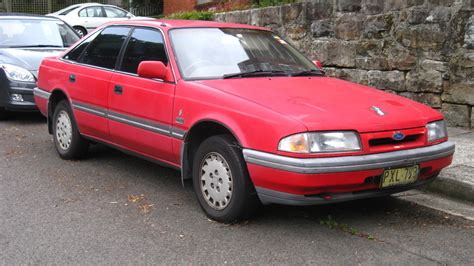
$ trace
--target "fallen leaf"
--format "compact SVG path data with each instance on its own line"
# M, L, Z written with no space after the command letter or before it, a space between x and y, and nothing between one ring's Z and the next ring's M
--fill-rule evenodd
M144 195L142 194L140 195L128 195L128 201L133 203L137 203L142 201L143 199L144 201Z

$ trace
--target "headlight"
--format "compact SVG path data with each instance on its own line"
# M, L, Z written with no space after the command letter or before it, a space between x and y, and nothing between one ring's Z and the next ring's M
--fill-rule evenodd
M310 153L333 152L355 151L362 150L357 132L347 131L342 131L340 132L326 132L304 133L293 135L285 138L280 141L278 148L278 150L287 152L298 153Z
M428 140L428 142L430 142L447 137L447 133L446 124L444 120L439 120L441 121L438 121L427 124Z
M6 64L0 64L0 67L3 69L7 76L10 80L28 82L33 82L35 81L34 77L31 72L23 68L14 65Z

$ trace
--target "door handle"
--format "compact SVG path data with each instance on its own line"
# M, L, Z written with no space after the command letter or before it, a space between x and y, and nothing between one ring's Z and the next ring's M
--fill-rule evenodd
M114 93L120 95L122 95L123 91L123 87L120 85L115 85L114 88Z
M74 74L70 74L69 79L70 82L73 83L76 81L76 76Z

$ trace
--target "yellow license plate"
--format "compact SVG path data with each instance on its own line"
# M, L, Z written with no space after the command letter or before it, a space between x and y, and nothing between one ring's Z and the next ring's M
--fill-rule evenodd
M417 180L419 171L419 166L417 165L415 166L406 167L402 168L390 169L385 170L382 176L380 184L380 188L384 188L394 186L407 184L415 182Z

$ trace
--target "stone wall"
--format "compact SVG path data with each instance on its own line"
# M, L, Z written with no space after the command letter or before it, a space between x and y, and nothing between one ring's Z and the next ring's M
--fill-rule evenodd
M267 27L281 35L306 54L309 58L321 60L327 75L337 77L372 86L422 102L442 111L450 126L474 127L474 0L313 0L275 7L221 13L214 15L217 21L235 22Z

